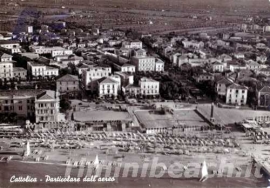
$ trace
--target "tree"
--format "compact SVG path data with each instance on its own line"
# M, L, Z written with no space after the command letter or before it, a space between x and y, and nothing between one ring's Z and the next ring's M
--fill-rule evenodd
M62 112L65 112L71 108L71 104L69 100L66 98L62 98L60 101L60 107Z

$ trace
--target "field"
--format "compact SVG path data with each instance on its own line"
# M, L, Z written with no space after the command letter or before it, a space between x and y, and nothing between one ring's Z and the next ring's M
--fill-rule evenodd
M197 115L195 111L193 110L175 110L173 114L167 113L164 115L149 113L149 111L136 111L135 113L138 120L140 122L147 128L160 128L171 127L174 125L178 125L197 126L202 126L207 125L207 123L203 121L203 119Z
M219 108L215 106L214 111L214 117L216 122L222 124L232 124L236 122L241 122L246 119L249 118L254 118L258 116L270 116L270 112L268 111L259 111L240 109L242 110L236 109L231 109ZM199 109L206 117L210 117L211 109L211 105L209 104L205 105L199 105Z

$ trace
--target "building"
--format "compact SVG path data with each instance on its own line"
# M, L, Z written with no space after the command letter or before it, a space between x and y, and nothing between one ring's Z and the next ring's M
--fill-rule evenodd
M261 65L260 67L260 64L252 60L248 60L247 62L246 60L246 65L247 69L252 70L256 70L260 69Z
M115 69L121 72L127 72L134 73L135 71L135 66L131 64L126 63L122 65L120 65L115 63L113 64Z
M73 53L73 51L71 50L60 47L56 46L58 47L53 47L37 46L33 46L33 45L29 47L31 51L37 54L51 54L52 57L54 57L62 55L72 55Z
M258 70L256 70L256 74L262 74L266 76L270 76L270 68L262 68Z
M19 116L26 117L34 117L35 115L35 97L37 94L41 92L41 90L11 90L7 91L1 91L0 94L0 113L5 113L9 114L11 113L15 113Z
M134 56L137 57L145 57L147 54L145 49L137 49L139 50L134 50Z
M111 67L104 67L98 66L94 66L87 69L88 70L83 70L82 73L82 81L84 86L86 90L94 90L95 88L95 81L104 77L109 77L112 72Z
M160 87L160 83L157 81L153 79L144 77L140 79L139 84L138 86L131 84L127 85L123 90L124 93L129 96L139 96L137 95L146 96L157 96L159 95Z
M1 52L0 53L0 61L3 62L7 62L12 61L12 56L8 54Z
M158 72L163 72L164 70L164 62L162 60L158 59L156 59L155 66L155 71Z
M16 78L18 80L26 80L27 78L27 70L21 67L13 67L13 74L14 78Z
M204 43L202 42L192 41L194 40L190 41L184 40L186 41L182 41L182 43L185 49L186 48L192 48L199 49L204 47Z
M270 107L270 88L269 86L265 86L261 88L258 92L258 106L260 107L269 109Z
M224 78L220 79L220 80L216 82L216 89L215 89L219 97L225 100L226 99L227 87L233 83L232 81L226 78Z
M196 79L197 82L210 81L214 81L214 75L210 73L203 73L199 75Z
M142 49L142 42L138 40L136 41L125 41L122 43L122 47L128 49Z
M104 77L102 78L97 81L98 85L98 93L99 97L107 97L105 96L112 97L117 97L118 93L119 82L118 82L115 80L109 77Z
M140 87L141 91L141 95L146 96L153 95L151 96L159 95L160 83L157 81L153 79L144 77L145 78L141 78L139 82Z
M247 96L248 88L244 86L239 85L235 83L233 83L227 87L226 96L226 104L244 105L245 105L247 101Z
M8 91L0 91L0 113L5 113L9 114L14 113L21 117L34 118L36 123L41 122L57 122L59 114L59 100L58 95L56 92L49 90L43 91L45 90L12 90Z
M48 76L46 77L58 76L59 74L59 70L57 68L51 67L41 64L36 63L34 62L28 61L27 64L27 69L28 73L34 77L40 77L38 76L44 77Z
M56 85L57 91L61 92L59 93L68 92L74 92L79 91L79 81L78 76L68 74L64 76L63 76L60 78L56 80Z
M12 79L14 77L13 72L13 62L8 62L8 61L6 62L0 62L0 79L5 80L5 79L8 80Z
M11 40L0 40L0 47L4 49L20 49L20 45L19 41Z
M215 72L224 72L225 68L224 64L220 62L214 62L212 65L212 71Z
M30 33L28 34L33 33L33 26L27 25L26 25L24 29L26 33Z
M136 70L137 71L155 71L156 67L156 62L154 57L148 56L146 57L133 57L131 61L134 66L135 64Z
M126 72L115 72L115 75L119 75L121 80L121 84L122 86L126 86L130 84L133 84L134 82L134 75L130 73Z
M231 56L226 54L223 54L219 56L218 59L219 59L223 62L224 62L232 61L233 60Z
M53 91L49 90L47 90L38 94L35 98L35 115L36 123L49 122L58 122L59 116L58 118L59 114L60 104L59 105L60 100L59 99L58 92Z

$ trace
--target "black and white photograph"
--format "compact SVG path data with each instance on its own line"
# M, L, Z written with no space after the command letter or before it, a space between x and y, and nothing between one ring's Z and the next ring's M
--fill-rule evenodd
M0 188L174 188L270 188L270 0L0 0Z

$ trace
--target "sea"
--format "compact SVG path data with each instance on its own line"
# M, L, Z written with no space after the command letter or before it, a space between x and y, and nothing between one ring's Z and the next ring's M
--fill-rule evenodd
M8 163L0 163L0 188L44 188L71 188L75 187L82 188L86 187L101 188L147 188L151 187L156 188L177 188L181 187L186 188L268 188L268 179L264 176L261 178L250 177L250 178L234 178L220 177L210 178L203 182L201 182L196 178L185 178L181 179L171 178L169 176L165 176L161 178L148 178L150 177L142 178L138 178L129 176L124 178L115 178L115 181L92 182L66 183L46 182L46 175L56 178L60 176L63 177L65 176L66 167L62 165L50 164L32 163L28 163L20 161L11 161ZM21 183L10 182L11 177L24 177L29 176L33 178L37 178L37 183L31 183L19 182ZM70 175L76 178L78 174L79 169L73 168Z

